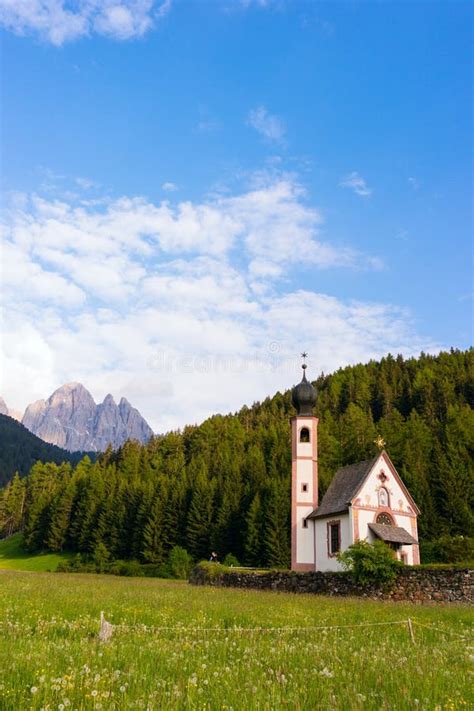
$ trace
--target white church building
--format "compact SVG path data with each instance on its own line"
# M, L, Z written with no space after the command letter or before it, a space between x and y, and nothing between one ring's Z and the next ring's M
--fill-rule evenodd
M419 552L417 528L417 518L419 510L386 452L381 451L371 459L346 466L337 471L320 504L318 500L318 419L312 414L316 400L316 390L306 378L306 364L303 364L303 380L292 390L292 400L297 412L291 421L292 441L291 545L291 569L297 571L336 571L342 569L336 555L358 540L364 539L370 542L380 539L393 549L397 557L408 565L419 564Z

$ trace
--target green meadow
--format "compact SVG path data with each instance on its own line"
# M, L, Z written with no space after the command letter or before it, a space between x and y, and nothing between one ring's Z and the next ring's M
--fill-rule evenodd
M0 576L0 709L9 711L83 709L305 709L454 711L473 708L472 671L474 648L472 609L462 606L422 606L266 592L194 587L184 582L140 578L1 571ZM111 641L102 644L97 637L101 609L115 626ZM415 643L411 643L406 624L395 624L410 617L414 620Z
M43 572L46 571L55 571L60 562L70 559L73 555L65 553L57 553L33 554L29 553L23 548L22 541L22 535L18 533L0 541L0 569Z

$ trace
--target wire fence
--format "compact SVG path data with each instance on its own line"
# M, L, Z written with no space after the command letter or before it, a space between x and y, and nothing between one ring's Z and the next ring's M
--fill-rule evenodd
M321 631L332 631L350 629L362 629L387 626L405 626L411 642L415 643L414 625L431 631L458 637L468 641L471 637L474 644L474 631L462 633L419 622L410 618L387 621L350 624L297 627L293 626L275 627L265 627L261 626L251 627L232 626L224 627L199 627L177 626L152 626L144 624L128 624L120 623L116 625L106 621L101 612L99 636L100 641L108 641L114 632L126 632L137 631L155 634L167 634L171 633L184 634L221 634L225 635L234 634L284 634L289 633L294 634L311 633Z

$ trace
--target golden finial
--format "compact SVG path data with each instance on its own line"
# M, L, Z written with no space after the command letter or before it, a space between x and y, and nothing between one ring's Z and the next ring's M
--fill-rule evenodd
M378 434L374 441L374 443L380 451L381 450L385 447L385 441L380 434Z

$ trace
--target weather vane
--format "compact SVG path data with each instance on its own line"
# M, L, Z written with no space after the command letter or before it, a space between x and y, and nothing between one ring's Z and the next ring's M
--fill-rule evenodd
M374 443L380 451L381 450L385 447L385 441L380 434L378 434L374 441Z
M307 367L307 365L305 361L308 356L307 352L303 351L305 352L301 353L301 357L303 358L303 362L302 367L304 371Z

